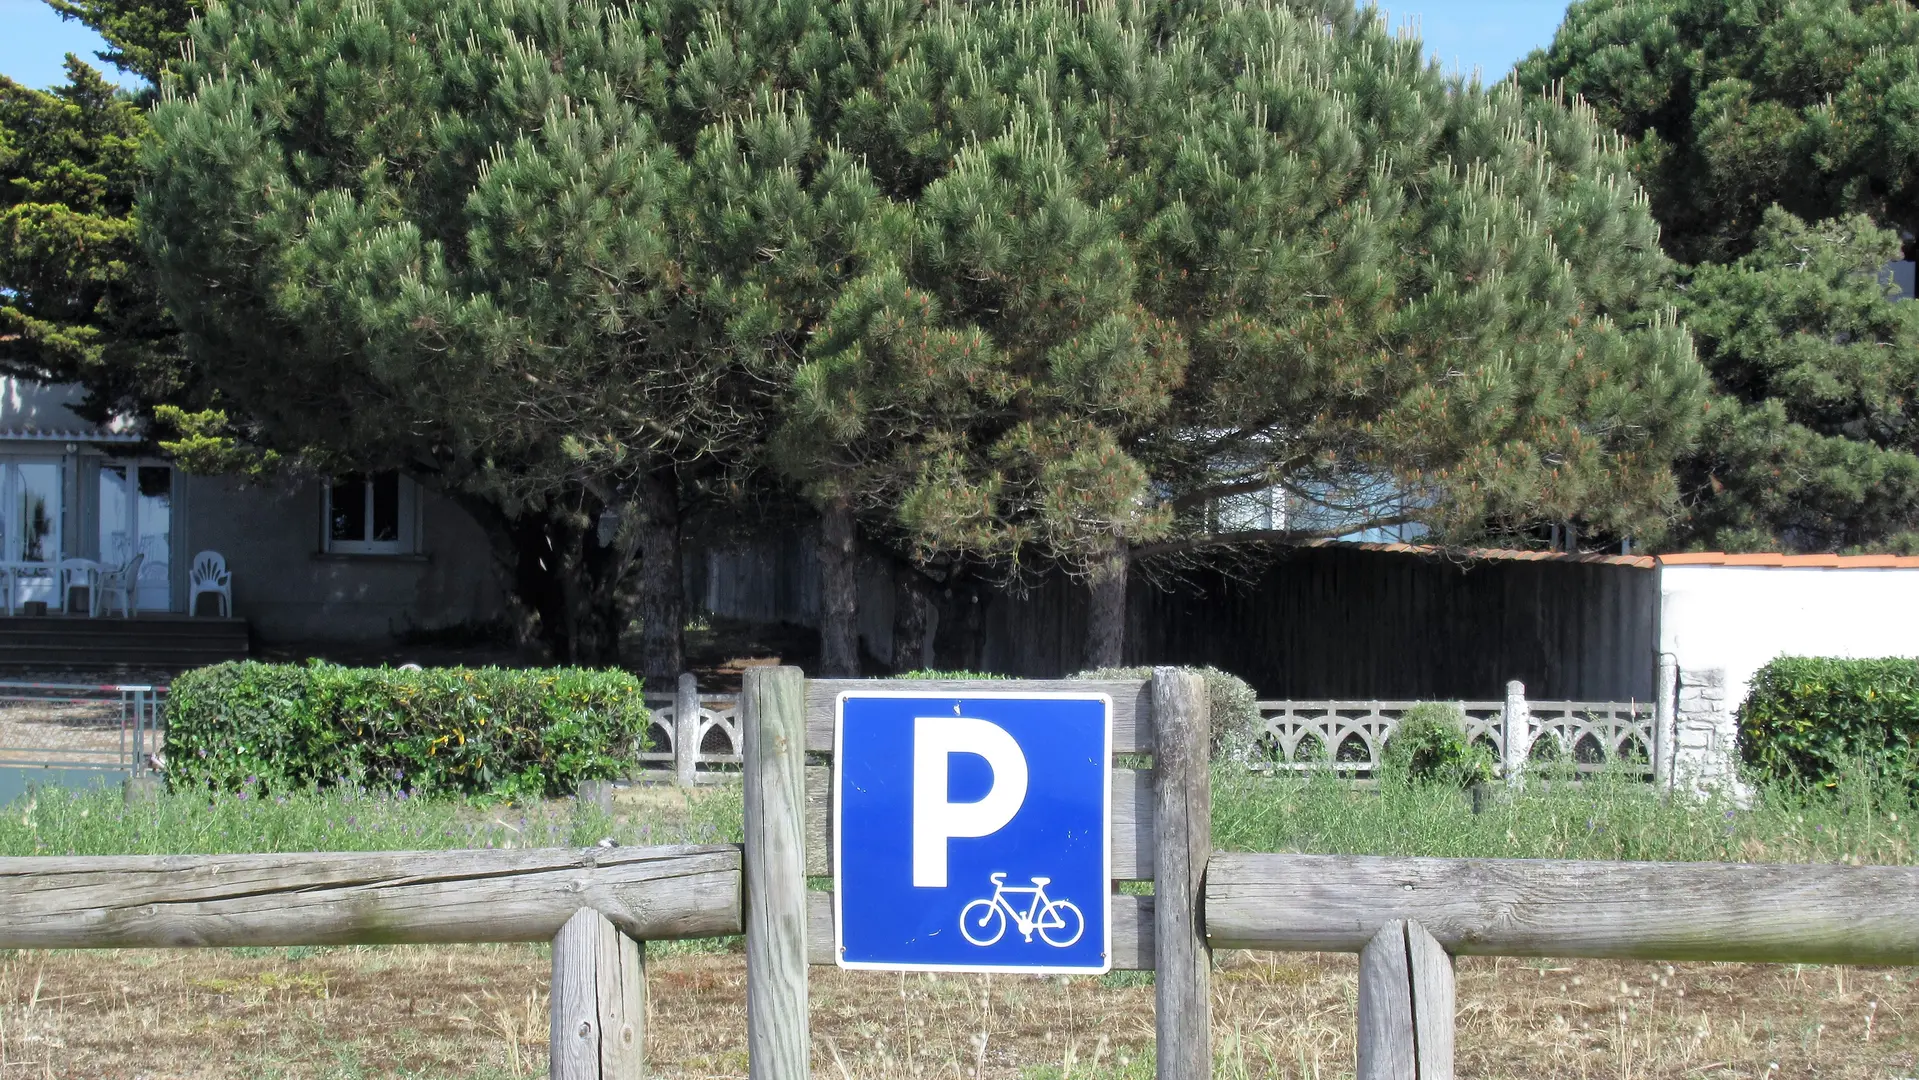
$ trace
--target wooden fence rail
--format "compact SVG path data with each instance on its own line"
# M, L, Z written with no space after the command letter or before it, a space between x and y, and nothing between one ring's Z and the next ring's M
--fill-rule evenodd
M736 934L743 930L742 857L737 846L191 856L0 858L0 948L105 948L453 943L553 941L550 1044L551 1080L639 1080L644 1066L644 940Z
M538 850L490 850L244 855L0 858L0 948L106 948L475 943L551 940L581 908L595 908L635 940L686 938L741 932L741 857L737 846Z
M1359 1080L1452 1080L1454 984L1451 957L1459 954L1784 963L1919 965L1919 868L1816 865L1601 863L1518 860L1467 860L1214 853L1208 865L1205 928L1212 947L1288 951L1347 951L1361 954L1359 1005Z
M1453 954L1911 966L1919 960L1919 868L1824 865L1667 864L1238 854L1215 853L1210 863L1206 892L1206 931L1214 948L1359 952L1392 919L1416 920Z

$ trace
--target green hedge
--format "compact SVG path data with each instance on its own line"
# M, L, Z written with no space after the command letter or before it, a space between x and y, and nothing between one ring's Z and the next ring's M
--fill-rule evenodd
M1257 694L1250 685L1235 675L1212 667L1189 667L1181 669L1202 676L1209 697L1212 751L1216 760L1249 761L1264 723L1257 708ZM1105 680L1150 679L1154 669L1149 666L1089 669L1070 677L1077 680Z
M1748 765L1771 777L1831 785L1848 769L1863 765L1910 786L1919 787L1919 664L1915 659L1858 660L1781 657L1757 672L1739 715L1741 757Z
M1381 777L1404 783L1467 788L1492 781L1497 772L1493 756L1485 747L1473 744L1468 734L1467 719L1459 705L1445 702L1422 702L1405 711L1385 741L1378 770ZM1550 737L1544 741L1557 744Z
M1253 753L1263 722L1258 710L1256 693L1250 685L1236 676L1212 667L1182 669L1201 676L1206 686L1211 707L1212 749L1216 758L1244 761ZM1091 669L1072 675L1071 679L1085 681L1117 681L1152 678L1152 666ZM893 676L898 679L943 680L1007 680L1009 676L977 672L922 670Z
M574 669L523 670L446 668L423 670L348 668L315 662L306 666L241 662L189 671L174 681L166 711L169 783L232 790L248 783L279 791L344 784L421 793L530 797L570 795L582 779L609 779L629 773L650 727L639 680L623 672Z

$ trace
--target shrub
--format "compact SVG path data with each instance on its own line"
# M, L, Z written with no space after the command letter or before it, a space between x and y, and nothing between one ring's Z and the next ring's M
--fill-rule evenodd
M1263 727L1254 689L1239 677L1212 667L1183 668L1203 677L1210 704L1212 750L1214 758L1243 762L1250 756ZM1088 670L1073 676L1075 680L1104 680L1151 679L1152 667L1120 667Z
M1473 745L1468 738L1465 716L1457 706L1448 703L1430 702L1415 705L1404 713L1387 738L1381 753L1380 770L1382 777L1422 785L1435 785L1465 788L1494 778L1493 758L1484 748Z
M1766 776L1832 786L1850 769L1863 767L1910 787L1919 787L1919 755L1914 752L1919 737L1919 659L1861 660L1781 657L1759 670L1739 711L1739 743L1742 760Z
M346 668L317 662L306 666L241 662L185 672L172 686L168 708L169 783L235 791L250 778L276 792L342 784L425 793L528 797L568 795L585 779L610 779L628 772L650 726L638 679L621 672L574 669L525 670L445 668L422 670Z

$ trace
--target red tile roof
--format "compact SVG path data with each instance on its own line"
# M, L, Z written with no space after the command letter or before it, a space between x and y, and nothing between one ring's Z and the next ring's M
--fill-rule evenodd
M1732 554L1715 552L1670 554L1657 556L1572 553L1540 550L1479 548L1446 548L1432 545L1316 540L1298 546L1447 557L1468 561L1516 561L1574 563L1649 569L1661 566L1700 566L1861 569L1919 568L1919 557L1883 555L1842 556L1830 554L1792 555L1777 553Z
M1511 561L1550 562L1611 565L1652 570L1657 564L1655 557L1563 552L1542 550L1477 548L1449 548L1431 545L1323 540L1302 542L1301 547L1328 548L1447 557L1468 561Z
M1770 553L1736 554L1709 552L1705 553L1684 553L1659 556L1657 561L1664 566L1703 566L1854 569L1919 568L1919 557L1884 555L1843 556L1828 554L1806 555L1790 555Z

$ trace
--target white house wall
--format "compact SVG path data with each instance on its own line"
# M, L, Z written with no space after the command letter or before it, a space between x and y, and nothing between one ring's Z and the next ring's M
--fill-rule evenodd
M1744 701L1754 674L1769 661L1782 655L1857 658L1919 656L1919 570L1902 569L1690 566L1661 567L1660 651L1675 657L1682 671L1724 670L1726 705L1735 710Z
M185 494L184 533L178 540L182 564L202 549L223 554L233 575L234 611L249 621L256 639L266 644L371 642L409 631L481 623L497 618L505 608L484 533L463 510L443 498L421 492L419 555L392 556L327 555L320 552L323 494L315 483L288 489L243 485L231 479L180 475Z

